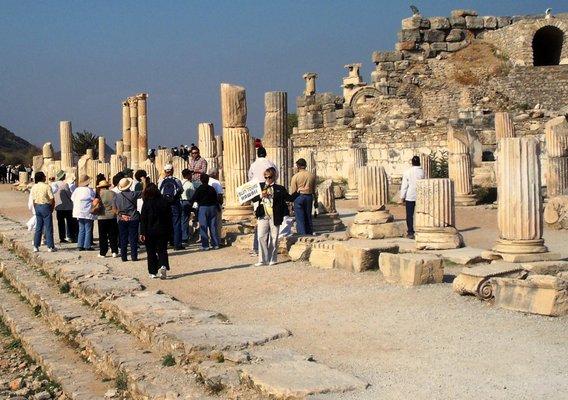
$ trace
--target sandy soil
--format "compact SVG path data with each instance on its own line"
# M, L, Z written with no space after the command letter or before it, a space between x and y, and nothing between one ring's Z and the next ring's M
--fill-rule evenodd
M235 248L224 248L217 251L200 252L194 244L184 251L171 253L171 279L161 281L147 279L145 255L136 263L107 259L108 263L119 273L136 277L151 289L160 289L194 306L221 312L234 321L266 324L286 327L294 333L292 337L268 344L276 348L287 347L305 354L311 354L318 360L368 381L371 385L366 391L330 397L345 399L446 399L450 398L471 399L555 399L562 398L568 389L568 333L568 318L551 318L524 314L498 309L470 297L460 297L452 292L450 282L458 268L447 268L447 283L408 289L384 284L378 272L355 274L337 270L318 270L304 263L284 263L271 267L253 267L254 259ZM497 237L496 210L476 207L456 210L456 219L468 246L489 248ZM21 221L27 220L29 214L25 208L25 196L0 186L0 213ZM545 230L545 237L551 250L563 252L568 233ZM338 208L348 221L353 213L354 201L338 201ZM401 206L392 206L391 211L399 218L405 213Z

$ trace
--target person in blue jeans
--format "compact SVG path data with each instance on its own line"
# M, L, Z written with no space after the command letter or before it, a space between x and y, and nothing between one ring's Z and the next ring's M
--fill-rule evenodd
M200 228L201 246L201 250L209 250L210 241L213 249L219 249L218 224L218 213L220 206L217 192L214 187L209 185L209 176L203 172L200 177L201 184L196 190L190 201L192 205L195 201L198 205L198 217Z
M54 208L54 196L51 187L46 182L46 175L42 172L37 172L35 175L35 183L30 192L30 196L32 200L36 217L36 223L34 235L34 252L38 252L41 242L42 232L45 232L45 238L48 249L50 252L55 251L53 236L53 227L52 212Z
M195 188L193 183L191 179L192 175L191 171L188 169L184 169L182 172L182 176L183 178L181 182L183 191L182 192L180 202L182 210L182 217L181 221L182 229L182 243L188 243L193 232L193 227L190 227L191 220L190 219L193 205L189 201L195 192Z
M92 235L93 223L96 218L96 216L92 214L93 201L95 200L95 191L88 186L91 181L90 177L84 174L79 180L77 188L73 192L71 198L73 205L73 218L78 219L79 228L77 246L79 251L94 250L92 246Z
M294 201L294 210L296 221L297 234L308 235L313 234L312 213L312 208L316 184L316 178L314 174L307 170L307 163L305 159L301 158L296 161L297 173L291 178L290 193L297 196Z
M137 191L130 191L133 182L131 178L122 178L119 182L117 187L119 192L114 198L114 203L113 210L117 216L120 242L121 258L123 262L128 261L127 252L130 243L131 257L131 261L138 261L138 251L139 221L140 215L137 209L137 201L141 196L141 192Z
M161 194L171 207L172 217L173 235L172 235L174 250L182 250L186 248L182 244L182 209L180 200L183 189L181 181L177 178L173 176L173 168L172 164L166 164L164 167L165 178L159 181L158 186Z

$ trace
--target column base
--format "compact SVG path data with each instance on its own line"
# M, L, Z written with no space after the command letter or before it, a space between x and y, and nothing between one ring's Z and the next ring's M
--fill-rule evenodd
M349 200L358 199L358 190L356 189L348 189L345 193L344 195L345 199Z
M432 228L417 228L415 234L416 248L420 250L439 250L460 248L464 246L463 238L456 228L452 227L444 227L440 228L434 227Z
M456 206L473 206L477 204L477 200L475 194L470 194L472 195L456 195L455 197L455 201L454 201Z
M313 228L314 232L335 232L344 228L345 227L338 214L336 213L329 213L327 214L318 214L317 218L312 219Z
M530 240L518 240L498 239L492 250L497 253L512 254L526 254L543 253L548 252L548 248L544 244L544 239Z
M394 218L387 209L382 210L372 211L359 211L354 218L354 224L368 224L372 225L377 224L382 224L392 222Z
M231 206L223 208L223 219L229 221L233 222L244 221L250 220L254 218L253 208L249 205L245 206Z

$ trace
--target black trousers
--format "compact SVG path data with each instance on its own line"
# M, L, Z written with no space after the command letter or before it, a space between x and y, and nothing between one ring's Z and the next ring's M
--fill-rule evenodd
M407 201L405 202L406 210L406 215L407 231L408 235L414 235L414 218L415 206L416 202L414 201Z
M77 222L72 216L72 210L56 210L56 215L58 227L59 237L60 241L66 240L67 235L67 231L71 240L76 243L78 231Z
M161 266L165 266L168 270L170 269L167 251L168 241L168 237L165 235L148 235L145 239L146 250L147 254L147 258L148 270L149 274L156 274Z
M106 255L110 244L111 252L114 253L118 253L118 224L115 217L110 219L99 219L98 222L99 239L100 255Z

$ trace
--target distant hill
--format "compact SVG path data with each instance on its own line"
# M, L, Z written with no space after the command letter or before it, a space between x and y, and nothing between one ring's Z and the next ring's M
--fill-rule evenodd
M0 163L13 164L21 164L19 163L31 164L33 155L41 153L41 150L36 147L24 139L17 136L12 132L0 125Z

